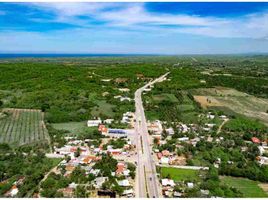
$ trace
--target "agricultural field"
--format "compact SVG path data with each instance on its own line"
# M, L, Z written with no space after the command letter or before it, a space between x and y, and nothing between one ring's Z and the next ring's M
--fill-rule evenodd
M240 178L224 176L225 177L221 177L221 182L229 186L231 186L237 188L243 195L243 197L252 197L256 198L263 197L268 197L268 195L259 185L258 186L259 182L250 180L245 178Z
M43 114L40 110L26 109L3 109L2 114L0 120L0 143L7 143L13 146L19 146L27 144L31 144L37 142L49 142L49 136L46 128L44 122L44 118Z
M183 169L167 167L161 167L160 170L160 174L162 178L167 177L168 177L175 181L185 181L183 180L194 181L199 180L199 175L198 177L199 172L197 170L187 169Z
M192 90L192 94L193 94L196 101L204 108L225 107L230 109L236 113L244 115L261 121L268 126L268 99L260 98L238 91L234 89L219 87L214 88L203 88Z

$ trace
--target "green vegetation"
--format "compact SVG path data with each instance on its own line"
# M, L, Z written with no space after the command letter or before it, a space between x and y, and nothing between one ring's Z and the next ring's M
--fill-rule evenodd
M59 130L65 130L72 133L79 133L83 131L84 131L85 128L87 128L87 122L85 121L81 121L83 122L75 122L59 123L52 123L51 126L56 129Z
M105 66L101 65L98 60L93 62L89 61L87 65L56 63L47 63L39 61L37 62L13 62L0 64L1 71L0 78L0 98L3 102L5 107L41 109L46 112L46 121L53 123L76 121L83 121L93 117L93 115L103 114L113 116L115 110L117 111L115 117L121 117L123 112L126 112L133 104L126 106L127 102L113 101L113 96L121 94L118 88L126 87L133 91L145 83L137 79L136 74L141 74L147 78L151 78L156 77L164 73L165 69L161 67L150 64L142 65L131 65L119 64L115 66L113 62ZM117 81L117 78L127 79L123 82ZM111 79L111 82L103 82L102 79ZM107 96L101 95L105 92L109 92ZM14 74L19 74L19 76L14 76ZM110 105L111 100L114 104Z
M199 172L196 170L187 169L183 169L168 167L161 167L160 172L162 178L169 178L175 181L194 181L199 180Z
M234 119L232 119L225 124L224 128L229 131L242 132L242 131L253 132L266 133L267 129L267 127L258 121L243 117L238 117Z
M255 198L264 197L268 197L268 195L258 186L258 182L256 181L249 180L244 178L235 178L226 176L221 179L221 182L231 187L237 188L243 195L243 197L250 197Z
M1 184L0 189L0 196L4 196L4 193L8 191L13 183L19 179L23 179L23 182L19 189L18 197L31 197L34 192L38 191L38 185L44 176L46 172L48 172L51 168L59 163L60 159L50 159L45 157L44 153L40 152L31 153L31 151L24 151L27 149L18 149L16 152L7 154L1 154L0 159L0 182L5 180L9 181L5 184ZM28 154L22 154L26 152Z
M153 97L153 101L154 100L157 102L165 101L169 101L173 103L177 103L179 102L175 95L173 94L165 93L164 93L157 95L153 95L152 99Z

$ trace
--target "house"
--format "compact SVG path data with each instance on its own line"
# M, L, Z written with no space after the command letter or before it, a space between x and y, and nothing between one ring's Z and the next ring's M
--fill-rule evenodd
M111 137L126 137L127 135L126 131L122 129L108 129L108 135Z
M112 80L110 79L101 79L102 82L110 82Z
M127 88L119 88L118 90L122 92L129 92L131 90Z
M158 152L157 154L157 158L160 160L162 157L163 156L162 153Z
M128 112L124 113L122 118L121 123L129 123L133 120L134 114L131 112Z
M108 128L106 128L106 126L102 124L100 124L98 128L98 131L102 133L103 134L107 134L108 130Z
M253 143L260 144L262 142L256 137L252 137L251 139Z
M157 120L153 122L149 122L147 123L148 131L149 131L156 135L161 135L163 130L163 128L161 122L158 120Z
M169 158L165 157L161 157L160 161L158 161L162 164L169 164Z
M66 198L72 198L74 193L74 189L72 188L66 187L68 188L59 189L58 191L63 193L63 196Z
M118 163L117 165L116 174L119 175L123 174L123 173L125 169L125 164L123 163Z
M91 182L93 182L93 186L98 189L100 189L102 187L103 183L107 181L108 179L108 177L97 177L96 179Z
M130 170L126 169L123 171L123 175L125 176L129 176L130 172Z
M164 150L160 153L162 153L162 155L167 157L170 156L170 152L168 150Z
M223 115L218 116L222 119L227 119L227 116Z
M189 127L185 124L181 124L179 128L179 130L183 133L185 133L189 131Z
M176 197L181 197L182 195L183 194L177 191L175 191L173 195L176 199Z
M75 168L76 167L69 164L67 165L66 165L65 169L67 173L72 173L74 170Z
M182 137L177 139L179 140L177 141L188 141L189 139L189 137Z
M131 98L127 97L120 97L120 100L121 102L126 101L131 101Z
M119 180L118 183L119 186L126 187L130 186L130 184L128 180L126 179L122 180Z
M93 155L90 155L85 157L79 162L82 164L88 164L94 161L96 161L100 158L97 158L97 157Z
M173 128L171 127L167 129L166 130L167 134L170 135L174 135L175 133Z
M216 116L210 113L208 113L207 116L208 119L214 119L215 117Z
M257 159L260 165L268 165L268 157L260 156L258 156Z
M98 176L100 172L100 169L91 169L90 172L92 174L95 176Z
M113 124L111 123L115 120L113 119L108 119L104 120L104 123L107 124Z
M194 183L190 182L188 182L187 185L187 187L191 189L194 188Z
M3 196L8 197L15 197L17 195L19 191L16 185L13 185L9 191L5 193L5 195Z
M174 187L175 185L174 181L171 179L162 179L161 182L162 186L167 186Z
M217 124L212 123L206 123L205 126L207 126L208 128L212 128Z
M106 151L108 152L106 153L113 155L113 156L120 155L122 153L122 149L110 149Z
M97 126L103 122L99 119L97 120L88 120L87 123L88 128L89 127L93 127Z
M134 193L133 189L126 189L128 190L124 190L122 195L125 196L129 197L133 197Z
M77 184L73 182L71 183L70 183L68 187L71 188L76 189L76 188L78 184Z

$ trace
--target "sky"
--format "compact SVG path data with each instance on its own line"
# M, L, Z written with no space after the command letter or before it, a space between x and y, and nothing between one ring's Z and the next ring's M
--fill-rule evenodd
M105 3L98 2L64 3L0 3L0 53L90 53L99 54L103 53L112 54L211 54L268 53L268 3L263 2L245 3L240 2L234 3L228 2L222 3L202 2L167 3L148 3L144 2L134 3L113 2Z

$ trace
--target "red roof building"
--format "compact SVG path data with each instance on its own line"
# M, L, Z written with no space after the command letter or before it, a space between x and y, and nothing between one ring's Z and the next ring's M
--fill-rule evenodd
M122 174L125 169L125 167L124 163L118 163L117 166L116 174Z
M170 154L171 153L167 150L163 150L162 153L163 156L169 156Z
M162 158L162 153L158 152L160 153L157 153L157 158L160 159Z
M259 144L260 142L260 140L258 138L254 137L251 138L251 139L253 143L255 143Z
M99 125L98 130L99 132L106 133L108 132L108 129L104 126L106 125L101 125L103 124Z

